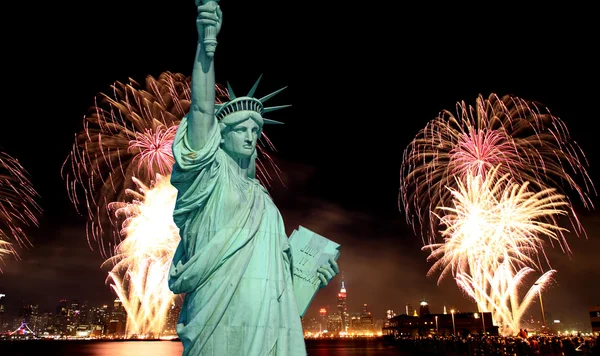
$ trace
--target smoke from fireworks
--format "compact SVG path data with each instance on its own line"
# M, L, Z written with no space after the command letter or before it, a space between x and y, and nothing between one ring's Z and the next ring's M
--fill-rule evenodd
M426 125L404 151L401 173L399 204L406 214L407 222L416 229L420 228L425 243L435 243L440 217L433 213L438 206L450 206L452 196L446 186L457 188L455 177L463 179L468 172L485 176L493 168L501 165L499 176L509 172L512 179L519 183L527 182L536 190L555 188L566 194L568 188L575 192L586 208L594 208L588 193L596 191L586 170L587 163L584 154L571 138L566 126L562 120L550 114L549 110L542 110L540 104L509 95L500 98L494 94L485 99L480 95L477 99L475 106L468 106L463 102L457 104L457 115L446 110ZM568 210L576 234L584 232L572 206ZM568 251L568 246L563 239L558 241L563 250Z
M38 226L38 217L42 210L36 201L39 196L34 189L26 171L15 158L3 152L0 152L0 260L5 256L10 254L19 259L16 246L22 247L33 246L22 228L30 226Z

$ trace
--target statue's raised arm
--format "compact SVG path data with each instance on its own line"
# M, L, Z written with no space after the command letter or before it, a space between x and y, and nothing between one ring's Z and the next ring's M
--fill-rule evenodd
M206 38L209 36L216 36L220 30L222 22L222 13L216 1L212 0L196 0L196 5L198 10L198 14L196 23L198 32L198 43L193 67L191 83L191 104L190 111L187 118L188 122L187 139L192 149L197 150L203 148L212 129L215 122L214 116L215 100L215 92L214 51L216 46L216 42L214 38Z

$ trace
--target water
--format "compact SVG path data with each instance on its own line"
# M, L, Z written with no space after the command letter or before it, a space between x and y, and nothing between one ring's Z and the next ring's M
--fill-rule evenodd
M32 341L0 341L0 356L27 356L31 355L50 356L167 356L181 356L183 348L180 341L47 341L36 340ZM386 345L380 340L306 340L308 356L356 356L360 355L379 356L402 355L395 347Z

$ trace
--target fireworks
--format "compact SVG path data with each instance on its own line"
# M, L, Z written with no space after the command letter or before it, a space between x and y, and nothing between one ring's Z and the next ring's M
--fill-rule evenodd
M473 265L484 266L486 270L495 270L499 263L507 263L513 268L519 268L523 266L534 266L542 270L538 255L544 253L542 236L556 240L560 240L560 232L566 230L557 225L555 216L567 214L564 209L568 206L564 196L556 193L554 189L547 189L536 193L529 190L527 182L521 185L514 183L508 173L498 178L499 166L492 169L487 176L466 174L466 183L457 181L457 189L449 188L452 198L453 207L439 207L446 212L441 218L441 224L447 228L441 232L445 243L426 245L423 249L432 249L430 260L437 260L431 269L430 273L445 265L441 278L451 270L452 274L468 271Z
M37 217L42 211L36 200L39 196L33 187L27 176L27 173L17 160L5 153L0 152L0 258L4 255L11 254L18 258L14 243L21 247L31 246L31 243L23 230L26 226L38 225Z
M586 208L594 207L588 194L595 189L586 170L585 157L579 147L571 138L563 121L540 108L539 104L510 96L498 97L493 94L486 99L479 95L475 107L468 106L463 102L457 104L457 115L444 111L421 130L405 150L402 164L399 203L405 212L408 223L415 228L420 227L425 243L435 243L440 217L433 213L438 206L450 206L452 196L446 186L456 188L457 176L463 180L467 172L484 176L492 169L500 165L499 177L508 172L518 184L527 182L536 190L555 188L566 194L566 186L575 191ZM569 210L575 232L580 233L584 232L572 207ZM568 246L562 241L562 248L568 250Z
M454 207L439 208L447 213L439 219L446 229L441 232L445 242L424 246L424 250L431 249L429 260L435 261L428 274L442 270L438 282L446 275L451 274L455 277L459 286L479 304L481 309L491 311L495 321L504 327L507 335L517 331L522 315L531 301L531 297L519 298L519 290L524 282L522 278L534 271L530 266L543 271L540 255L544 256L544 238L558 240L563 229L555 223L556 216L566 214L565 209L568 205L563 196L555 193L555 189L547 189L537 193L528 190L529 183L520 185L511 180L508 172L498 179L499 166L490 170L487 175L466 173L466 183L458 181L456 190L449 187ZM543 285L555 271L545 274L538 284Z
M461 289L477 303L480 311L490 311L503 333L509 334L518 329L523 314L530 305L534 295L546 287L556 270L543 271L550 264L544 252L544 243L558 243L564 252L570 252L559 217L566 215L570 220L576 234L584 233L566 191L574 191L586 208L593 208L589 195L595 189L586 171L585 156L570 136L564 123L546 110L542 111L538 104L515 97L507 96L500 98L492 94L487 100L479 95L474 108L458 102L456 116L445 110L421 131L405 150L402 164L399 203L406 213L407 223L421 230L426 250L431 251L427 261L434 261L428 275L441 271L438 281L451 274ZM539 270L542 274L527 293L522 293L526 277Z
M127 84L116 82L112 87L113 95L101 94L100 99L85 118L83 130L76 135L73 149L63 167L63 177L66 181L69 197L77 208L80 204L79 197L83 196L85 206L89 215L88 242L93 249L92 239L96 242L102 256L107 257L112 255L113 250L120 242L119 226L113 223L107 207L110 202L124 201L127 189L136 189L132 176L148 184L156 173L166 174L170 172L173 161L170 146L178 123L189 109L190 102L188 81L182 74L172 74L167 72L160 75L158 79L148 76L145 89L140 89L140 85L132 80Z
M496 325L500 327L500 334L507 335L515 335L520 328L521 321L525 313L532 303L537 295L549 285L556 270L550 270L546 272L533 283L526 293L521 292L524 288L525 280L530 274L534 272L533 268L525 267L515 273L507 264L504 263L499 266L489 284L483 286L475 282L473 278L467 274L459 274L456 278L457 285L468 295L476 301L479 310L488 311L492 311L493 320Z
M0 257L11 252L12 251L11 246L11 244L6 241L2 240L0 240Z
M118 217L123 219L121 234L125 238L116 248L115 255L104 263L114 265L107 279L112 281L111 286L118 296L127 312L127 334L148 335L158 335L163 331L168 311L175 297L168 287L168 272L174 252L180 239L177 228L172 219L172 213L178 191L169 182L170 176L157 175L154 183L149 188L136 178L132 178L138 187L137 191L129 190L125 193L130 196L130 202L112 203L108 207Z

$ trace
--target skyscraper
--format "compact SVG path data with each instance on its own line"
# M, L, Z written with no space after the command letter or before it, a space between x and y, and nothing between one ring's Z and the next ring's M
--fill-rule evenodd
M80 304L78 300L72 300L68 307L67 312L67 328L70 333L74 332L74 330L78 327L81 322L81 308Z
M344 283L343 276L342 278L342 283L340 291L338 294L338 301L337 308L341 318L342 322L342 331L347 331L349 326L349 320L347 310L347 305L346 300L347 296L346 293L346 289Z
M66 299L61 299L56 307L55 312L54 326L59 334L63 334L66 332L67 326L68 307Z
M66 317L68 315L68 311L67 300L65 299L61 299L56 307L56 315L62 316Z
M20 322L30 323L31 322L31 318L34 313L34 308L37 315L37 305L34 306L31 302L24 301L23 300L20 308L19 311L19 316Z
M110 315L109 333L111 334L124 335L126 331L127 314L123 305L122 301L118 298L116 298L113 303L113 306Z
M328 327L327 316L327 312L326 308L320 308L319 314L320 316L319 322L320 326L320 332L322 332L326 331Z
M167 320L164 328L163 333L167 335L177 335L176 330L177 323L181 310L181 304L179 300L173 300L167 314Z

